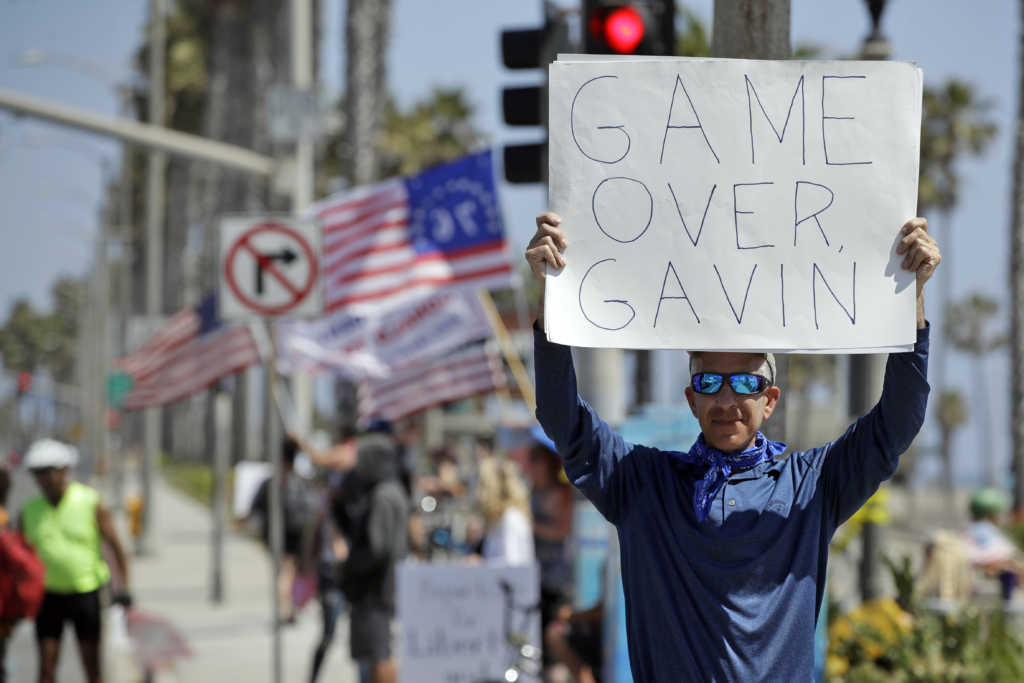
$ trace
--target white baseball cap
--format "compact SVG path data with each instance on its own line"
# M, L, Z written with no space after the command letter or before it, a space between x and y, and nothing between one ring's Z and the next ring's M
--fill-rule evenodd
M77 464L79 455L76 447L51 439L41 439L32 443L27 452L23 462L25 467L30 470L48 467L60 468L65 467L72 467Z

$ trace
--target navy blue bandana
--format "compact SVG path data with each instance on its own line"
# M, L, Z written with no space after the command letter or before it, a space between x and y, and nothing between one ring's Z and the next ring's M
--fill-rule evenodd
M785 443L769 440L758 430L752 447L739 453L724 453L706 443L701 433L688 453L676 452L672 454L686 464L707 467L706 473L695 485L693 505L698 521L703 522L707 519L713 500L732 472L749 469L761 463L770 461L785 451L787 447Z

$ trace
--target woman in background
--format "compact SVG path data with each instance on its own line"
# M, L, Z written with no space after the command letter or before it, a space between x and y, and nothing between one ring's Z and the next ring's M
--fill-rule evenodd
M529 514L529 494L519 474L517 466L511 461L488 458L480 461L478 495L480 508L484 518L486 534L482 545L482 556L486 562L502 563L510 565L525 565L535 561L534 543Z

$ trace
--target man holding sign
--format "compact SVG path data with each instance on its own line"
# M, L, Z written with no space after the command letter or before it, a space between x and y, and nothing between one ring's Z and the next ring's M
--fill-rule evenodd
M669 452L624 442L578 395L570 348L549 342L545 334L543 304L534 330L538 420L557 446L569 478L616 528L620 541L630 663L637 681L806 681L812 677L814 625L824 593L829 540L838 526L851 516L892 473L923 422L929 388L926 377L929 328L924 317L922 289L942 258L923 218L914 218L901 227L895 252L902 257L902 269L916 276L917 339L911 351L890 354L880 403L832 443L782 458L787 446L766 439L759 429L780 399L772 354L706 351L691 353L691 380L685 394L703 432L688 453ZM526 251L526 258L539 280L566 267L567 238L558 215L546 212L537 218L538 228ZM562 311L548 310L549 318Z

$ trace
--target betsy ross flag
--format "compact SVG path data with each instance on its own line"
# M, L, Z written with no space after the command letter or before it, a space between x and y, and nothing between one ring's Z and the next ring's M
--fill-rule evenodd
M506 251L506 243L493 178L492 155L489 150L425 170L418 175L345 191L319 202L312 209L322 224L323 291L326 311L379 312L439 291L509 287L514 273Z
M223 324L218 317L216 297L210 294L195 308L186 309L173 316L160 330L135 353L115 360L117 367L132 377L133 385L122 406L126 411L166 405L203 391L221 378L240 371L260 361L260 355L255 336L247 324Z
M397 370L384 380L365 380L358 385L360 421L368 422L376 417L394 421L433 406L506 388L506 381L501 360L483 344L475 344L460 349L429 363L421 363L403 370Z

